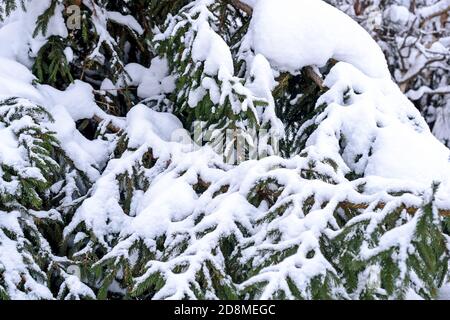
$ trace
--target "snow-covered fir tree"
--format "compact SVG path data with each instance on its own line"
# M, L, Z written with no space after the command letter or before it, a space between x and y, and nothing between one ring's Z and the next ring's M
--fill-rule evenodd
M450 150L444 145L450 137L448 23L449 1L349 1L295 0L119 0L0 0L0 299L436 299L449 282L450 184Z
M386 1L374 0L328 0L334 5L340 8L359 22L377 41L386 55L393 76L403 92L411 99L424 116L436 137L450 147L450 81L449 77L450 59L450 20L449 16L450 0L390 0Z

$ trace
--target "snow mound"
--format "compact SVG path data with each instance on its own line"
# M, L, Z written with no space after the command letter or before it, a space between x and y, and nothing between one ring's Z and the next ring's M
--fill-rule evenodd
M348 166L351 171L365 176L377 176L390 179L401 179L413 183L423 183L424 187L429 186L435 181L445 182L450 176L450 151L433 136L425 121L414 106L400 91L397 85L389 79L375 79L368 77L351 65L341 62L335 66L325 80L325 85L331 89L319 99L317 106L324 104L328 106L324 113L316 119L317 129L307 144L317 149L317 154L328 155L338 161L342 159L345 163L341 163L341 167ZM336 159L337 152L340 156Z
M330 58L350 63L371 77L381 78L390 77L385 57L381 49L365 30L347 15L335 8L320 0L258 0L251 2L254 6L253 16L250 28L251 42L255 52L263 55L268 58L272 65L283 71L295 72L308 65L324 66Z

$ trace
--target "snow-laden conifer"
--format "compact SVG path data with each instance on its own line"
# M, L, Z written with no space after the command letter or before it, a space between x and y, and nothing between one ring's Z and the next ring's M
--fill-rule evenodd
M386 61L375 41L351 18L321 0L271 0L117 1L9 1L1 5L0 40L11 44L0 48L0 298L10 299L433 299L448 281L448 227L446 217L450 216L450 151L434 137L424 118L409 99L414 92L400 85L397 70L391 80L392 56ZM446 1L440 1L420 11L419 19L435 19ZM68 7L79 4L80 29L68 28ZM300 10L305 19L295 19L295 10ZM419 65L409 59L410 70ZM349 13L361 10L355 3ZM13 31L23 37L12 39Z

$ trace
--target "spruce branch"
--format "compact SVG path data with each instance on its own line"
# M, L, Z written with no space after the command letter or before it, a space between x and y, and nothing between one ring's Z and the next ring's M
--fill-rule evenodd
M123 130L119 127L113 124L111 120L108 121L97 115L94 115L93 120L98 124L100 124L104 122L108 122L107 127L107 129L113 133L117 133L116 134L122 131Z
M324 88L324 81L322 77L310 66L308 66L304 68L306 76L307 75L322 91Z
M420 22L421 28L428 21L436 17L440 16L449 12L450 10L450 0L442 0L437 3L429 7L424 8L419 11L419 15L421 19L421 24Z

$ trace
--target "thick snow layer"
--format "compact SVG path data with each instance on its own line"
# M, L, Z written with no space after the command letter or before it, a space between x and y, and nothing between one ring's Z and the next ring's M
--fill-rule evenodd
M167 142L171 142L174 135L178 130L182 130L183 126L179 119L169 113L161 113L152 110L143 105L136 105L129 113L127 118L128 132L128 136L130 140L129 145L132 148L141 146L143 144L154 134L160 139Z
M254 9L251 24L251 38L252 46L256 52L263 55L276 67L281 70L295 72L308 65L324 66L330 58L350 63L371 77L383 78L391 76L383 53L377 44L364 29L344 13L321 0L253 0Z
M144 99L151 98L155 98L161 95L169 93L173 91L175 87L175 81L173 77L169 75L169 70L167 60L156 57L152 60L149 69L135 63L128 64L125 68L126 73L127 72L131 79L127 84L128 85L137 87L137 93L140 98ZM126 86L121 80L118 84L114 85L109 81L103 83L102 90L110 93L115 94L114 90Z
M98 170L104 166L109 157L111 150L111 146L109 142L100 139L96 139L91 141L84 137L76 128L75 122L79 120L90 119L97 116L105 120L110 120L119 127L124 124L120 121L108 115L95 104L95 99L93 93L93 89L90 85L78 80L64 91L60 91L51 87L46 85L38 87L41 93L45 95L45 99L46 103L44 104L54 117L55 121L48 124L48 127L55 132L63 148L74 162L77 168L87 173L92 180L98 179Z
M46 108L52 115L55 121L47 124L48 128L55 132L62 147L73 160L78 169L84 172L94 181L99 175L98 170L103 167L111 151L111 146L108 142L99 139L91 141L85 138L76 128L75 122L84 119L89 119L96 115L106 120L110 119L115 124L120 127L124 124L119 120L109 116L95 104L91 85L78 81L72 85L65 91L60 91L48 86L36 86L32 84L34 77L28 69L18 62L0 57L0 101L12 97L21 97ZM19 160L23 158L21 149L16 147L17 143L11 133L10 128L2 129L0 126L0 135L5 139L0 139L0 158L7 163L21 164Z
M306 142L305 152L319 160L332 159L337 163L342 175L351 172L365 178L366 191L376 193L391 190L414 190L420 194L429 189L433 182L441 183L436 196L436 204L444 208L450 208L450 151L435 138L417 109L400 91L396 84L389 79L372 79L350 64L340 62L331 71L325 80L325 86L331 88L317 101L317 106L327 106L324 112L315 119L305 123L300 132L315 125L315 131Z
M155 112L143 105L136 105L129 113L127 119L127 128L130 148L137 148L136 152L126 154L123 159L110 161L102 176L98 180L90 198L84 202L77 212L71 224L66 228L65 232L69 233L82 221L98 235L101 237L106 235L113 231L118 233L122 232L130 219L124 213L118 202L121 196L115 182L118 176L124 172L131 172L133 165L142 158L143 154L148 151L151 146L155 156L166 159L171 150L170 143L173 133L182 128L180 121L177 118L170 114ZM181 199L186 196L186 189L175 192L169 192L170 188L167 184L164 188L170 193L171 197L176 193ZM155 200L159 201L160 209L165 205L170 206L168 198L163 202L160 194ZM155 220L162 224L164 219L164 215ZM147 224L137 224L141 228L146 228L151 227ZM110 222L105 224L106 219ZM96 212L93 216L92 212ZM149 189L150 194L153 194Z
M386 128L381 129L373 148L373 154L366 169L366 174L409 180L409 179L430 184L433 181L439 181L443 178L447 180L450 167L449 161L450 155L450 151L431 135L425 135L411 129L403 124L394 124ZM422 163L427 163L427 166L423 166Z
M400 24L406 25L411 19L414 19L414 15L411 13L407 7L399 5L392 5L385 13L385 17L393 22Z
M124 25L135 31L137 34L142 35L144 32L143 28L140 25L135 18L129 15L123 15L119 12L109 11L107 14L108 19L120 24Z
M332 88L320 98L318 105L326 102L329 106L326 119L320 119L319 127L309 143L316 148L323 146L319 153L326 154L343 148L342 155L344 161L355 173L394 179L403 179L430 185L435 181L445 181L450 179L450 151L435 138L417 109L404 96L393 82L389 79L373 79L365 75L350 64L344 63L339 63L331 71L325 81L325 85ZM339 133L346 137L345 145L339 145ZM347 100L343 100L347 90Z
M93 88L88 84L81 81L77 80L64 91L58 90L48 85L40 86L41 92L46 92L47 104L50 106L57 106L59 105L66 109L66 110L74 121L93 118L94 114L102 117L107 116L106 113L97 106L94 101Z
M18 165L23 164L23 159L22 154L26 150L18 150L18 142L9 128L2 128L2 125L0 125L0 142L1 140L0 149L0 163L10 165Z

